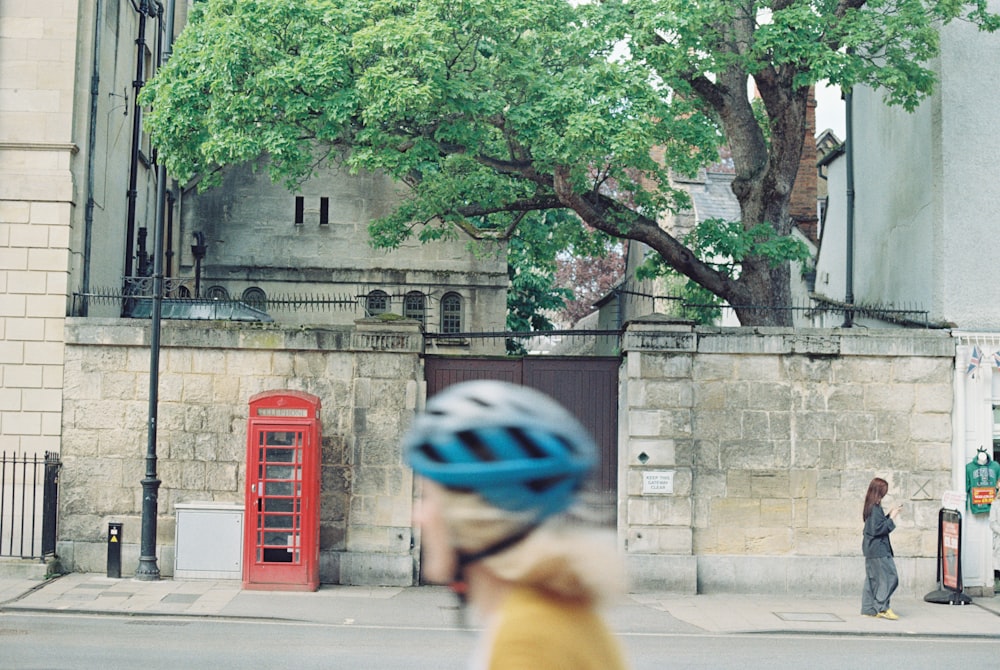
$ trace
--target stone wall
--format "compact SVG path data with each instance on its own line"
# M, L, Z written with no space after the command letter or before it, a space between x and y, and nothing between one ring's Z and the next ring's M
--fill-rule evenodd
M685 592L754 592L844 595L858 594L864 570L860 547L862 497L871 477L882 476L890 482L890 500L904 502L905 511L893 538L904 593L920 596L935 588L937 519L942 493L952 487L951 462L954 342L949 333L926 331L711 329L660 321L630 323L622 341L623 362L619 393L619 531L634 589ZM172 573L176 504L205 501L243 503L247 402L256 392L296 388L322 400L321 580L326 583L412 585L419 548L411 529L413 482L399 451L400 436L424 396L419 329L413 322L360 321L352 327L302 329L266 324L165 321L162 342L158 439L160 489L157 545L161 574ZM123 570L137 566L148 409L149 362L148 323L128 320L70 319L67 331L59 556L72 570L104 571L108 521L124 522Z
M411 527L412 477L401 461L399 438L414 410L422 380L419 328L412 322L360 322L353 327L305 329L246 323L164 321L161 341L157 435L159 489L157 531L158 565L162 575L172 575L174 562L175 504L208 501L243 504L248 398L265 390L292 389L311 393L321 398L322 462L320 550L322 582L354 584L412 584ZM129 574L137 566L141 533L142 489L148 432L150 363L149 322L131 320L70 318L67 326L58 555L69 570L104 572L108 522L123 522L122 569Z
M879 331L751 329L705 329L659 323L633 323L622 344L626 357L621 387L620 528L635 588L696 592L772 592L844 594L860 593L864 570L861 548L861 506L869 480L878 475L890 481L889 499L903 502L905 511L893 538L903 590L920 596L936 587L937 516L942 493L951 487L951 425L954 342L947 333L924 331Z

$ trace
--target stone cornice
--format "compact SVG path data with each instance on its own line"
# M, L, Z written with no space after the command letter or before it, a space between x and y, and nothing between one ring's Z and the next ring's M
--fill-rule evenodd
M75 155L79 151L79 147L74 143L40 142L10 142L0 141L0 151L32 151L55 152L68 152Z

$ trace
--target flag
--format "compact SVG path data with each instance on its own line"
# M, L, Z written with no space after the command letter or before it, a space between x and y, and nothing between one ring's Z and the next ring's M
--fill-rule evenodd
M967 370L967 375L973 375L980 366L982 357L982 351L976 346L974 346L970 358Z
M993 367L995 367L1000 368L1000 351L996 352L994 352L992 356L993 363Z

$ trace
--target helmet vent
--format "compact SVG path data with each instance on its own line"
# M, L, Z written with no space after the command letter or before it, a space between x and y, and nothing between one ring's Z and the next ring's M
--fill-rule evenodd
M498 460L497 456L481 438L475 430L457 432L456 436L459 442L481 462L490 462Z
M540 494L545 492L566 480L566 476L560 475L550 477L530 480L524 483L526 486L534 492Z
M436 463L446 463L445 459L440 454L431 444L426 442L417 447L417 450L422 453L430 461Z
M518 445L530 458L537 459L547 458L547 454L539 447L537 443L533 440L520 428L509 427L507 430L508 434L516 441Z

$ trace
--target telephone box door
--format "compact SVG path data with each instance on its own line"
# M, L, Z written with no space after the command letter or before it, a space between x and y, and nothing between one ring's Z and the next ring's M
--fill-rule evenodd
M319 398L300 392L265 392L251 398L248 435L243 587L250 589L279 590L317 590L319 582L319 523L320 441L318 421Z

